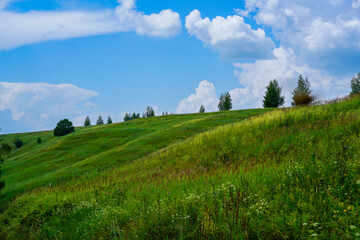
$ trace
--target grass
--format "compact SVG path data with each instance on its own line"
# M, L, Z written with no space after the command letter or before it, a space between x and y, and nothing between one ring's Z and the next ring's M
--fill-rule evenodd
M71 178L51 188L47 186L27 189L7 206L0 218L3 236L9 239L23 238L38 239L355 239L360 238L360 220L359 216L360 194L360 143L359 134L360 98L356 97L326 105L288 109L281 109L250 118L246 117L228 122L221 113L208 115L218 119L219 123L186 136L166 143L135 158L124 158L111 166L106 163L96 173L84 174L77 178ZM151 146L156 142L153 137L177 132L171 129L183 126L180 122L171 127L159 126L159 132L143 134L134 140L142 138L134 148L144 141ZM183 115L130 123L155 127L157 121L176 121L176 117L188 118L188 128L199 123L195 115ZM99 156L105 161L113 162L117 150L111 148ZM18 161L32 148L19 150L9 161ZM56 147L59 142L50 138L45 143ZM80 135L82 131L95 134L95 130L88 128L75 133ZM87 170L91 172L90 166L78 161ZM245 114L241 111L223 114ZM84 159L89 165L92 160ZM145 132L149 131L148 127L143 127ZM13 194L8 190L4 194Z

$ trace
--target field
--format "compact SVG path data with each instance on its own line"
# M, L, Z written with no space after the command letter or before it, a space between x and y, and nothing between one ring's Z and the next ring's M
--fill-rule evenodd
M3 167L3 178L6 183L2 198L3 211L0 217L1 238L9 239L237 239L360 239L360 218L358 210L360 203L360 138L360 97L353 98L317 106L273 110L269 109L247 110L215 113L167 116L136 120L124 123L76 129L75 133L59 138L52 137L52 132L33 133L1 136L2 141L11 143L17 138L24 140L25 146L14 151ZM35 143L39 135L43 140L41 144Z

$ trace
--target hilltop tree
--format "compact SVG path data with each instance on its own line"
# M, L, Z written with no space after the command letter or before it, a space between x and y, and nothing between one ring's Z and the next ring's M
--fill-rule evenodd
M140 118L140 113L137 114L134 112L131 117L131 119L136 119Z
M199 113L205 113L205 107L202 105L201 104L199 111Z
M90 116L87 116L84 122L84 126L90 126L91 125L91 121L89 117Z
M54 130L54 136L58 137L66 135L75 131L75 129L72 123L72 122L67 119L60 120L57 124L56 128Z
M101 115L100 114L96 122L96 125L103 125L104 123L103 119Z
M299 80L298 78L297 86L292 93L293 95L293 102L291 103L293 106L306 105L310 104L313 100L313 98L311 95L312 91L311 89L311 85L307 77L304 79L302 75L299 75Z
M263 103L263 107L266 108L276 108L283 105L284 103L284 96L281 96L281 93L282 89L279 85L276 79L273 79L275 80L269 82L264 98Z
M358 76L354 76L351 81L351 90L350 94L356 94L360 93L360 72L356 75Z
M112 124L113 123L111 117L109 115L107 119L107 124Z
M143 115L143 117L147 118L152 117L156 116L155 115L155 113L152 107L150 106L149 105L146 109L146 111Z
M219 111L224 111L233 109L232 108L232 100L229 92L226 92L221 94L220 100L218 105Z
M1 168L3 163L6 157L7 158L9 156L12 150L12 149L9 144L2 143L0 146L0 180L1 178ZM0 193L1 195L1 190L5 187L5 183L4 181L0 181Z

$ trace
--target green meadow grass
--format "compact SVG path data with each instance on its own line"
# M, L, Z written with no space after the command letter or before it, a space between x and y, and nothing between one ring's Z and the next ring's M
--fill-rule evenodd
M63 155L61 171L53 171L60 182L51 187L32 184L31 178L18 182L23 193L8 204L0 217L1 237L11 239L231 239L360 239L360 163L359 159L360 149L360 98L356 97L325 105L277 110L250 118L246 111L211 114L207 127L184 136L174 129L183 126L179 118L187 118L189 129L201 122L196 116L205 117L201 115L185 115L141 120L129 124L141 125L144 132L131 141L133 149L127 151L127 145L108 149L94 157L69 159ZM37 151L35 146L17 150L4 167L7 171L6 179L14 169L12 162L21 161L26 162L29 156L56 156L59 145L65 146L76 156L84 154L84 138L75 145L70 144L72 138L76 139L75 134L60 140L49 137ZM148 150L135 158L118 156L117 149L121 149L124 156L130 151L135 154L143 143ZM95 127L79 130L76 134L98 134ZM227 114L245 114L235 120L229 120ZM122 126L105 126L109 133ZM173 140L158 144L164 135ZM6 190L3 194L13 196L17 191ZM160 122L167 120L179 123L166 125ZM9 140L15 136L5 136L4 141ZM33 133L26 136L36 138L37 134ZM150 133L149 127L159 129ZM73 178L76 170L80 177ZM94 140L104 135L99 133ZM84 169L76 168L79 163ZM31 168L36 172L36 164ZM66 177L67 170L71 177ZM63 145L68 140L69 144Z

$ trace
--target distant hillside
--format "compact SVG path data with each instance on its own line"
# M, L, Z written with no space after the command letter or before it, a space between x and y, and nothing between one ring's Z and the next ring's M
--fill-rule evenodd
M255 110L161 117L108 126L79 129L75 134L57 140L48 133L43 133L44 143L40 146L36 145L37 133L20 135L27 144L10 158L5 166L4 180L10 183L5 190L5 201L20 192L25 192L9 204L0 217L3 238L58 239L355 239L360 237L360 218L358 210L360 203L360 123L360 97L356 97L339 102L317 106L276 110L259 115L263 110ZM4 141L12 141L16 136L4 136ZM53 181L53 188L47 185Z

